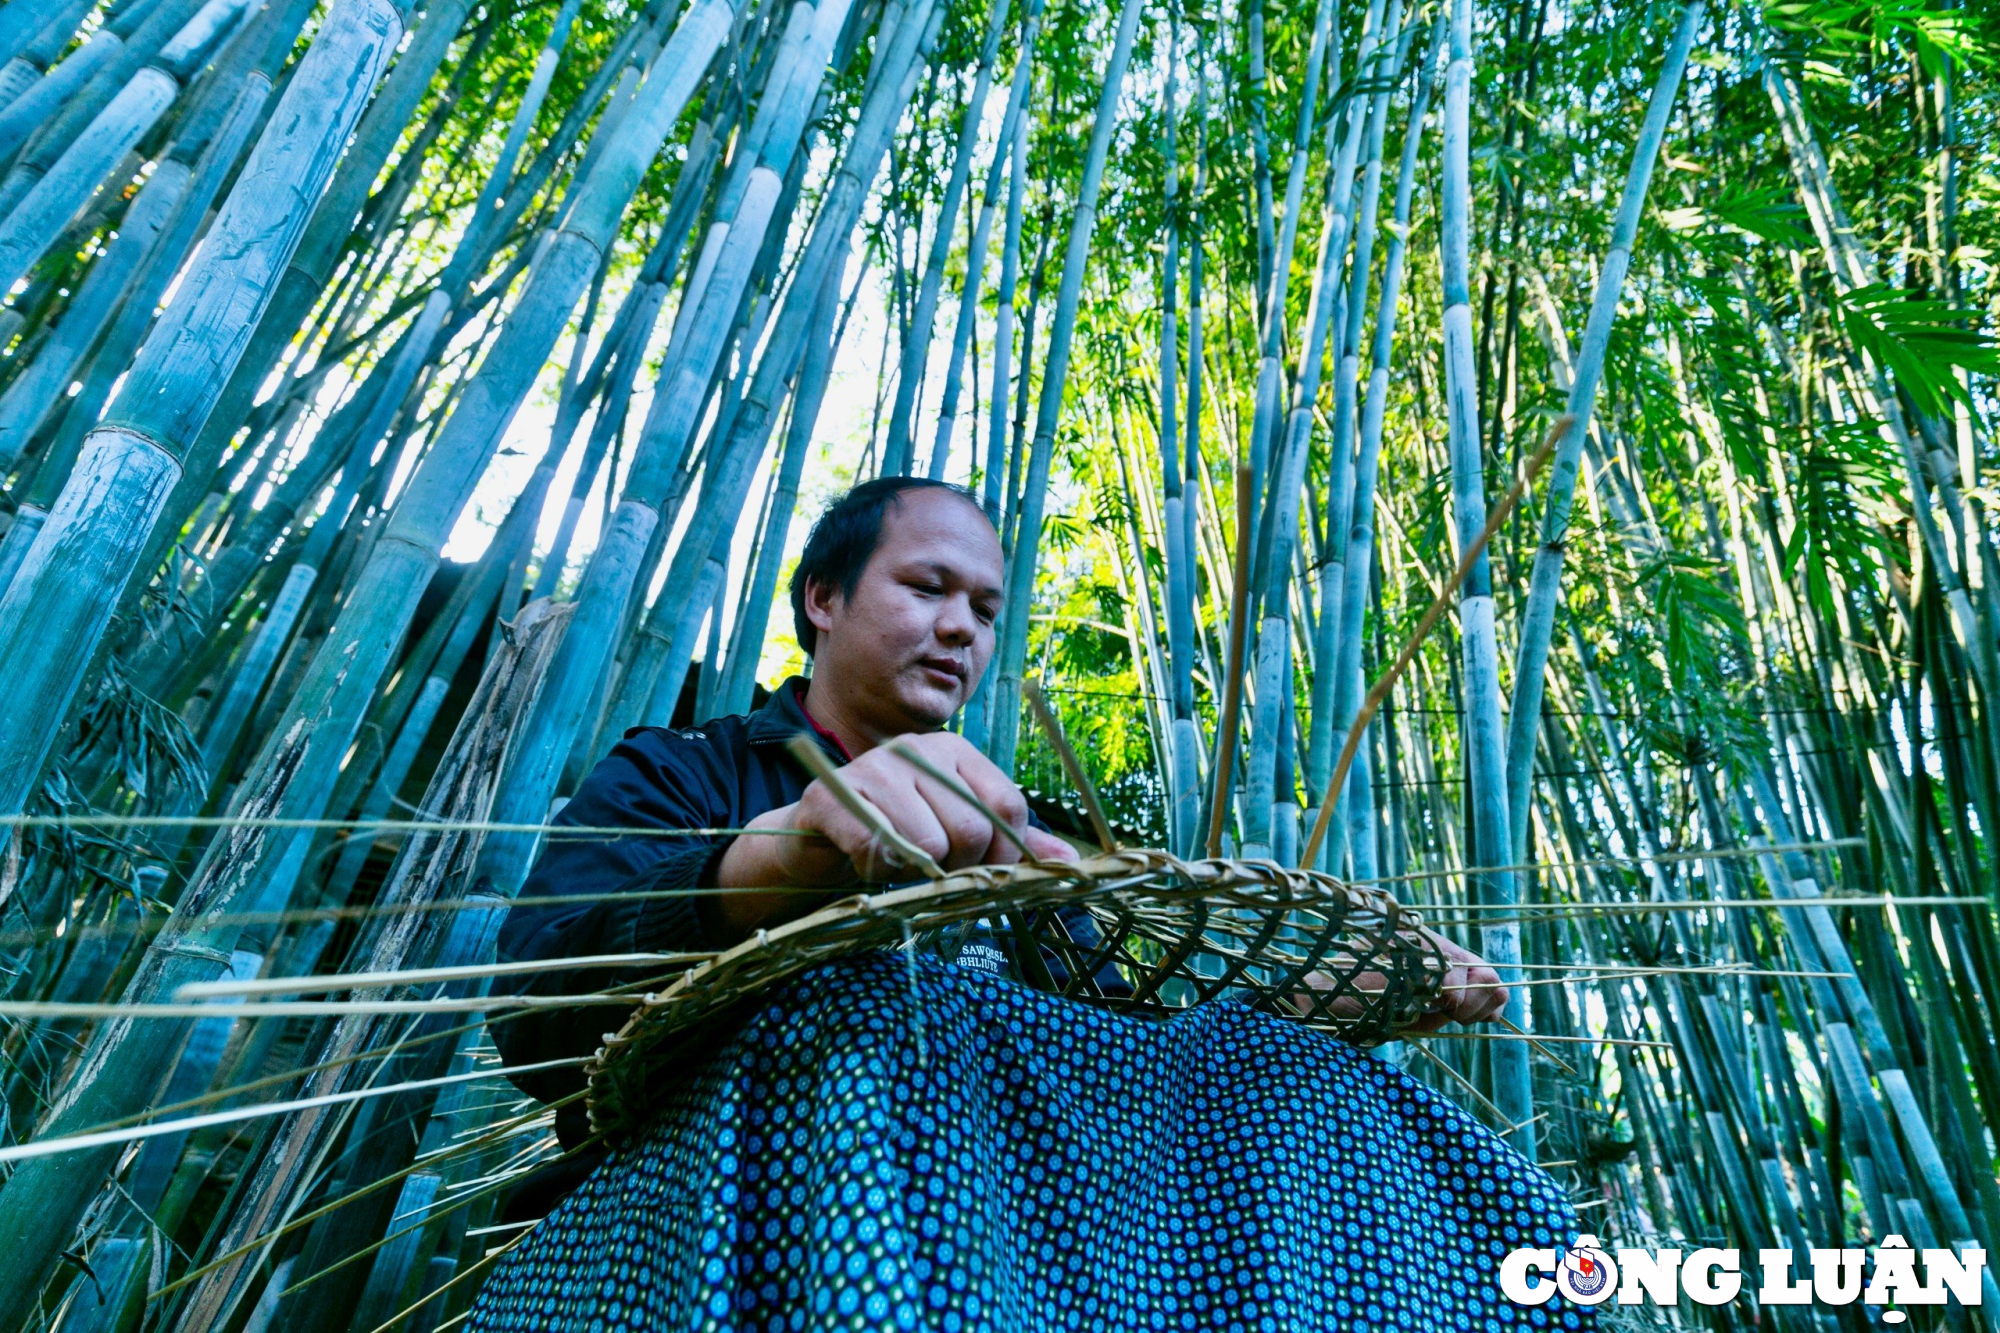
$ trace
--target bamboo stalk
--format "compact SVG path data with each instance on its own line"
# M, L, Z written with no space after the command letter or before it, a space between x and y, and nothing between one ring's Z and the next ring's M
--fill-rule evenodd
M1434 81L1435 56L1445 34L1441 12L1425 54L1407 128L1399 170L1390 240L1379 289L1369 383L1354 466L1354 489L1348 533L1331 568L1322 575L1322 661L1329 665L1323 677L1315 675L1314 728L1309 742L1308 787L1320 791L1322 801L1338 805L1349 799L1346 789L1326 786L1333 735L1343 724L1351 730L1361 694L1361 664L1367 593L1374 567L1375 498L1408 233L1417 158ZM1334 841L1326 853L1328 861L1338 865L1347 829L1338 819L1331 827ZM1351 351L1342 358L1343 388L1350 395L1360 365ZM1349 349L1358 346L1360 302L1350 307ZM1380 142L1371 142L1371 166L1379 174ZM1382 102L1373 131L1379 136L1387 107ZM1350 821L1366 818L1367 811L1349 808Z
M1210 858L1221 856L1223 829L1232 796L1231 781L1240 724L1244 662L1250 594L1249 584L1252 535L1252 489L1247 464L1239 464L1236 476L1236 527L1237 539L1229 618L1229 650L1211 786L1207 798L1209 813L1205 843ZM1310 849L1305 860L1312 861Z
M241 312L260 309L275 273L295 245L301 220L290 199L317 197L364 100L402 29L398 16L380 0L346 0L314 43L309 77L295 80L214 223L200 263L182 280L182 295L146 342L108 418L87 439L76 469L0 602L0 661L20 660L21 668L6 672L14 725L0 727L0 809L19 810L39 777L51 743L149 527L178 471L180 454L198 429L249 331Z
M812 309L829 268L836 268L851 239L852 221L887 149L887 141L927 59L936 18L924 0L898 23L870 76L874 86L794 274L741 403L726 422L720 413L710 447L703 497L673 556L665 586L691 589L742 502L782 400L800 369ZM678 357L672 350L655 400L620 507L635 531L656 525L651 509L681 461L701 413L709 381L763 238L765 221L730 236L736 258L722 280L713 279L687 324L689 348ZM701 623L696 603L671 599L653 608L599 730L618 736L645 716L659 695L676 696ZM789 113L790 146L782 149L782 160L789 163L811 99L802 96Z
M1514 692L1510 702L1506 778L1513 860L1525 856L1535 743L1576 479L1613 326L1652 173L1695 35L1705 14L1705 0L1693 0L1685 8L1655 83L1629 167L1607 255L1601 268L1580 355L1576 363L1566 411L1575 422L1573 439L1564 442L1555 460L1518 643Z
M1333 771L1329 791L1338 790L1358 750L1362 735L1386 698L1415 659L1420 648L1492 540L1553 453L1570 420L1566 417L1557 420L1519 477L1488 514L1480 532L1464 548L1453 574L1448 578L1387 671L1372 685L1349 729ZM1312 864L1331 824L1335 808L1331 801L1324 804L1301 853L1302 864ZM1509 873L1512 867L1498 866L1458 872L1470 876L1493 877ZM1505 908L1513 904L1493 904Z
M1140 11L1139 0L1125 0L1105 71L1071 220L1043 375L1031 455L1027 462L1018 526L1011 548L1007 582L1007 612L1003 612L994 666L996 676L991 707L991 756L1003 772L1011 773L1018 741L1020 694L1026 657L1028 621L1056 430L1059 422L1083 280L1095 224L1103 174Z
M935 316L958 213L967 188L995 60L1010 8L1008 0L991 0L985 35L961 119L950 172L937 208L932 243L904 337L896 391L883 450L882 476L909 474L914 465L912 423L918 389L929 354ZM1003 117L1003 133L1026 88L1027 59L1018 60L1016 76L1011 85L1007 117ZM931 465L934 475L941 475L944 453L934 447ZM968 285L976 291L978 283L974 265L968 265ZM1034 9L1026 20L1033 24L1040 14Z
M1448 30L1449 54L1443 124L1444 167L1441 224L1445 393L1453 487L1454 521L1460 543L1484 528L1486 516L1469 289L1470 175L1470 109L1472 70L1472 17L1470 0L1453 0ZM1464 749L1477 859L1492 865L1505 861L1511 844L1506 801L1497 636L1491 574L1485 546L1474 538L1461 586L1460 611L1462 694L1467 710ZM1494 1100L1511 1124L1524 1124L1532 1117L1532 1080L1524 1049L1504 1046L1494 1054ZM1521 955L1518 928L1508 923L1484 930L1481 952L1505 981ZM1519 901L1513 878L1498 874L1475 886L1475 897L1498 902ZM1526 1016L1525 997L1516 992L1509 1002L1509 1020L1519 1024ZM1523 1132L1515 1135L1512 1145L1531 1161L1536 1153L1533 1137Z

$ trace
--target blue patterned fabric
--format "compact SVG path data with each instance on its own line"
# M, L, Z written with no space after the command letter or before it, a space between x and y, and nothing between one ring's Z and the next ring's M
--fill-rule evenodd
M1388 1065L1342 1042L1233 1003L1212 1004L1165 1023L1120 1016L929 959L873 954L819 967L781 990L679 1091L655 1127L622 1147L494 1268L469 1324L486 1333L851 1330L1034 1333L1044 1330L1466 1330L1592 1327L1588 1313L1560 1304L1518 1309L1498 1292L1498 1263L1512 1247L1567 1245L1575 1219L1554 1183L1450 1103Z

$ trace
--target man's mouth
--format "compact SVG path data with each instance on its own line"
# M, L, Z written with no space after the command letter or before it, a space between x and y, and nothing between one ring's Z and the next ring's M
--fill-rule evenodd
M949 678L955 683L962 683L968 674L965 664L953 658L943 657L926 657L919 660L917 664L926 671Z

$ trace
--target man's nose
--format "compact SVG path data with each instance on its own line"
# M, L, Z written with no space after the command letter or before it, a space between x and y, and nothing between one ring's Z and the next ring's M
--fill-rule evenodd
M955 644L971 644L977 635L977 619L966 596L956 595L944 598L935 627L935 632L940 641Z

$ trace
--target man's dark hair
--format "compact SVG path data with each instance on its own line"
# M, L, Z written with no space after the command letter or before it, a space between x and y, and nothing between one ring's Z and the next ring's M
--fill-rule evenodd
M961 497L978 509L978 498L966 487L927 478L897 475L877 478L857 485L830 503L813 525L791 580L790 595L798 641L809 657L815 650L816 630L806 612L806 590L811 581L838 588L843 598L852 596L870 559L879 547L884 519L890 506L899 503L902 493L938 489Z

